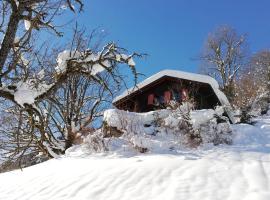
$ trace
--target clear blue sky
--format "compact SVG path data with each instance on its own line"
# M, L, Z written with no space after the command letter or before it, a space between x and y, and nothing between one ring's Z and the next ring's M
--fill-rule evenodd
M85 5L84 12L79 15L76 20L90 30L99 27L105 30L108 34L107 41L112 40L118 42L120 46L124 47L130 50L149 54L146 60L137 61L137 69L148 76L154 73L166 68L183 70L192 72L196 72L199 65L199 61L194 60L200 53L204 42L209 32L213 31L217 26L226 24L232 26L240 33L246 33L248 36L248 40L251 53L263 49L270 47L270 0L138 0L134 1L130 0L85 0Z

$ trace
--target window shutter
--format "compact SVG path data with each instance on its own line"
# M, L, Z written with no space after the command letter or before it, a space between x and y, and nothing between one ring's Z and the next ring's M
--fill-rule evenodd
M148 105L153 105L154 103L154 94L149 94L148 97Z
M171 92L169 91L165 91L164 93L164 97L165 103L169 103L171 99Z
M186 89L182 89L182 101L186 101L188 98L188 90Z

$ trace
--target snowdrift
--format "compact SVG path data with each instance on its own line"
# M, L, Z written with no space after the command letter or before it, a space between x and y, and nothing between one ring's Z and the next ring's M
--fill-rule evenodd
M55 159L21 170L0 174L0 199L41 200L45 199L66 200L74 199L117 200L121 199L152 200L187 200L233 200L270 200L270 115L256 119L256 126L244 124L232 125L233 133L233 144L215 146L208 144L193 150L179 149L176 154L169 151L164 151L160 148L161 153L133 153L127 149L125 154L114 151L89 155L82 146L76 146L68 150L65 156Z

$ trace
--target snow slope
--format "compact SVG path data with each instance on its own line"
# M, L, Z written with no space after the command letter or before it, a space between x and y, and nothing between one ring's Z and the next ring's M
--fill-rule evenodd
M192 151L184 150L178 154L139 154L135 156L122 155L118 154L106 154L88 155L82 152L80 148L74 148L68 152L66 156L48 161L38 165L27 168L22 171L19 170L2 174L0 174L0 199L18 199L22 200L31 199L45 200L62 199L76 199L80 200L87 199L101 200L108 199L112 200L127 199L146 200L153 199L180 200L184 199L195 200L199 199L212 200L224 200L228 199L233 200L270 200L270 116L255 119L257 122L256 126L242 124L233 126L234 132L234 145L230 146L220 146L216 147L210 146L205 147Z

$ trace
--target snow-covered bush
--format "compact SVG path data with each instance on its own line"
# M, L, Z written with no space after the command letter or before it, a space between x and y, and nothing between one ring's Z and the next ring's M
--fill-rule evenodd
M214 145L225 144L232 144L232 131L230 125L227 121L219 122L217 121L221 119L220 118L219 116L215 116L215 117L207 122L200 125L199 132L200 135L203 143L213 143Z
M85 141L85 145L88 145L91 152L99 152L103 150L114 151L131 151L144 153L145 152L166 152L177 151L183 148L192 148L211 143L215 145L222 144L232 144L232 133L230 125L227 118L223 116L223 107L218 107L214 110L210 109L200 110L191 110L189 104L185 104L175 109L168 109L153 111L145 113L137 113L114 109L106 110L104 114L104 122L105 126L102 130L96 131L96 134L86 137Z
M267 92L257 97L250 107L250 114L255 116L259 116L263 114L266 114L269 109L270 100L269 96L269 92Z
M222 115L224 111L222 107L217 107L216 110L199 110L193 111L191 110L192 106L188 104L184 104L171 112L170 116L164 119L165 123L164 126L166 127L170 123L169 128L175 132L184 136L184 141L186 146L195 147L201 144L212 143L216 145L224 143L229 144L231 143L231 130L230 125L227 118ZM168 122L172 119L178 119L178 123L172 123Z
M93 134L89 135L85 140L85 144L87 145L88 150L90 150L92 152L102 152L107 150L106 146L105 145L104 140L103 138L100 130L97 131Z
M234 114L238 119L237 121L241 123L252 124L253 124L253 118L256 117L266 114L269 110L270 102L269 92L265 92L260 95L257 96L253 102L240 109L238 109L238 112Z

